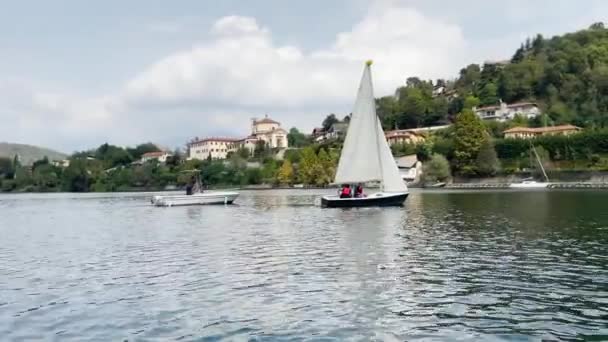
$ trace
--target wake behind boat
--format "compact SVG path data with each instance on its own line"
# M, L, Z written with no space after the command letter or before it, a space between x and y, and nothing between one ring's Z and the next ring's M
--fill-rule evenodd
M220 191L204 192L200 178L200 170L190 170L184 172L194 172L196 176L193 176L194 182L189 184L185 195L162 195L152 196L151 203L156 206L164 206L168 207L175 206L201 205L220 204L232 204L239 195L239 192L229 191Z
M376 112L376 107L371 76L371 61L367 61L365 66L354 107L341 154L334 182L336 184L343 184L345 189L350 189L350 185L380 182L380 191L366 196L355 197L340 195L323 196L320 203L324 207L359 207L382 206L402 206L409 193L406 185L401 177L396 163L386 139L379 119Z

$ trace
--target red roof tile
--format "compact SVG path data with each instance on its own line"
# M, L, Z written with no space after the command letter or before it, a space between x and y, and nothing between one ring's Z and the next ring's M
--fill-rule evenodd
M162 151L159 151L155 152L148 152L143 154L142 157L159 157L165 154L167 152Z

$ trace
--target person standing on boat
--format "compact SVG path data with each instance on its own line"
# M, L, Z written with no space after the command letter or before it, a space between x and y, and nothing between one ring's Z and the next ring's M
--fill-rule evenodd
M195 183L194 178L193 176L186 186L186 195L192 195L193 193L193 188Z
M351 189L349 184L344 184L346 185L343 185L341 190L340 191L340 198L351 198Z
M361 183L358 183L355 189L354 197L357 198L362 198L366 196L363 193L363 188Z

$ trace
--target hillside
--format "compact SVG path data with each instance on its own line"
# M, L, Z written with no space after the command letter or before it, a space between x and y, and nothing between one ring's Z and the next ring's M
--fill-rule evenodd
M384 128L409 128L443 124L452 121L455 115L464 108L474 106L495 105L501 100L508 103L523 101L536 101L546 116L530 123L532 125L568 123L583 127L608 127L608 29L601 23L595 23L587 29L547 39L539 34L532 39L528 39L517 49L509 60L481 65L471 64L461 69L456 79L428 81L415 77L409 77L405 86L398 88L393 96L387 96L377 100L378 113L382 118Z
M12 158L16 155L19 155L20 160L23 165L31 165L35 161L43 158L46 156L50 160L60 160L66 158L66 154L49 149L30 145L0 142L0 157L5 157Z

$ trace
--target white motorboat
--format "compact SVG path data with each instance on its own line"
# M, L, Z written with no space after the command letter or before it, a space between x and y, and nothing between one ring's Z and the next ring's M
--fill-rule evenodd
M176 206L199 205L222 204L232 204L239 195L239 192L221 191L215 191L211 192L202 192L194 193L191 195L161 195L153 196L151 201L154 206L163 206L167 207Z
M152 197L151 203L156 206L162 206L166 207L177 206L200 205L223 204L232 204L239 195L239 192L229 191L216 191L204 192L201 180L200 179L200 170L189 170L184 172L195 173L194 178L195 182L192 186L191 190L187 190L187 194L181 195L157 195Z
M324 207L355 207L402 206L409 193L406 185L400 174L395 160L392 154L376 111L376 107L371 76L371 61L367 61L365 66L358 92L335 177L334 184L350 185L359 184L367 184L371 182L378 182L380 186L380 191L366 196L354 198L350 197L342 198L338 195L323 196L320 203Z

